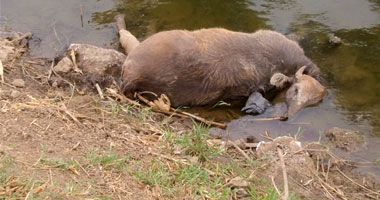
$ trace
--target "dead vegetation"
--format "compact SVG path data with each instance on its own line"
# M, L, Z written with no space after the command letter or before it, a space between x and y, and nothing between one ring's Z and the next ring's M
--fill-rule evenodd
M280 199L379 199L379 186L376 179L352 174L353 163L338 158L332 154L322 144L314 144L292 148L266 133L265 138L272 140L272 151L261 154L256 151L258 143L252 143L215 139L208 137L208 121L204 119L201 124L195 122L197 116L170 109L163 114L156 113L157 109L126 98L117 92L117 87L103 88L99 85L89 89L57 74L50 61L29 56L21 41L13 45L15 54L3 63L3 79L0 96L0 199ZM22 88L11 84L16 79L21 79L26 83Z

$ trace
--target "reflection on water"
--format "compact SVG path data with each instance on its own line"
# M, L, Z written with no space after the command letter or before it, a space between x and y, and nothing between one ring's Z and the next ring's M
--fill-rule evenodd
M212 27L222 27L237 31L252 32L261 28L273 29L285 33L296 32L306 37L302 44L307 55L313 59L320 67L326 79L330 94L320 106L306 109L300 113L299 120L310 122L314 125L305 125L301 126L306 130L304 137L316 139L321 131L332 126L338 126L361 130L370 138L370 134L380 136L380 2L376 0L321 0L317 1L303 0L294 1L272 0L237 0L231 1L205 0L103 0L99 1L83 0L66 0L64 6L60 0L2 0L0 5L1 25L7 25L17 30L24 31L31 31L42 40L32 42L32 51L36 54L51 57L72 42L80 42L94 44L100 46L112 46L113 41L117 45L117 33L112 23L115 15L121 13L125 14L128 29L139 38L143 39L159 31L174 29L194 29ZM229 125L231 135L239 136L252 133L253 130L268 129L279 134L295 133L299 126L290 122L270 122L258 124L251 121L252 116L247 116L240 119L234 120ZM216 119L225 118L234 119L242 114L235 108L203 112L199 109L192 110ZM333 33L342 38L343 44L337 47L328 46L327 39L327 33ZM371 140L371 159L380 156L376 151L379 147L375 148L376 140ZM80 21L80 5L83 5L84 27Z
M104 12L98 12L93 15L93 20L98 23L109 23L113 21L113 17L117 14L122 13L126 15L126 23L129 30L139 38L143 38L159 31L175 29L187 29L191 30L212 27L223 27L231 30L252 32L260 28L269 28L266 24L266 19L259 17L259 12L248 8L252 4L245 0L226 1L212 0L205 1L203 0L169 0L151 1L131 0L129 1L119 1L115 9Z

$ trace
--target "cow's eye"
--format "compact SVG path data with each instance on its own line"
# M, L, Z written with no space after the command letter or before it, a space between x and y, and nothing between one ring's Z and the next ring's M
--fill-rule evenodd
M299 90L298 87L295 87L294 91L296 95L297 93L298 95Z

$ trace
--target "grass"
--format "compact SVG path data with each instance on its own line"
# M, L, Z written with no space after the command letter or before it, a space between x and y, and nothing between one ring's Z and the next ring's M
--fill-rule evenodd
M9 176L9 174L7 170L7 169L11 167L12 167L14 163L13 162L11 158L10 158L8 154L0 154L0 187L3 181L1 181Z
M130 155L121 156L117 154L111 149L109 151L104 154L98 153L96 151L92 151L85 155L85 159L87 163L88 167L99 166L101 166L107 169L111 169L110 168L122 170L126 167L126 163L129 159Z
M233 191L232 187L226 184L228 179L238 174L243 174L242 171L246 171L237 165L231 164L222 165L214 163L211 159L216 156L221 154L221 150L206 143L209 138L209 127L200 124L194 123L191 131L178 136L168 128L163 128L164 136L164 142L170 147L179 146L184 156L189 158L188 162L166 162L163 160L153 159L149 165L143 166L135 171L131 171L130 174L134 175L139 182L152 188L158 188L166 196L170 198L185 193L182 195L192 194L192 198L198 197L212 199L227 199L232 196ZM173 153L173 149L169 152ZM243 173L247 175L250 173Z
M198 197L205 196L212 199L225 199L230 196L232 192L231 187L225 186L224 182L225 182L224 178L218 177L213 177L202 165L198 163L194 163L189 165L185 165L181 164L176 168L170 168L162 162L157 160L153 160L151 164L148 168L141 168L134 173L134 174L138 181L152 188L158 187L162 191L165 196L172 197L176 196L186 191L192 191L191 193Z
M201 124L194 123L193 127L191 132L182 136L172 139L175 144L182 146L185 151L186 154L193 156L197 156L200 161L202 162L206 161L215 156L219 154L220 154L221 150L212 146L208 145L206 142L207 139L210 139L209 134L209 127Z

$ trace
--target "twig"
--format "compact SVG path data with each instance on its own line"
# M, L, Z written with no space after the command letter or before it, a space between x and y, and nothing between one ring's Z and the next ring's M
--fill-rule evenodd
M0 62L0 70L1 82L4 83L4 70L3 65L1 59Z
M331 159L329 159L328 162L327 173L326 171L325 182L329 181L328 180L328 177L330 169L331 163Z
M80 143L79 141L77 144L72 147L71 151L75 150L79 147Z
M280 195L282 194L280 192L276 185L275 180L274 182L274 178L272 175L271 178L272 184L279 196Z
M26 200L30 197L29 196L33 189L35 183L33 181L33 183L30 190L28 192L25 198L25 200Z
M284 193L280 198L280 200L288 200L289 196L289 186L288 181L286 168L283 156L283 153L281 147L277 146L277 152L280 159L281 166L283 174L284 188Z
M73 63L73 69L74 71L79 73L82 74L83 74L83 73L79 67L78 66L76 62L76 57L75 52L72 48L71 52L70 52Z
M287 117L279 116L275 117L261 118L250 119L253 121L268 121L277 120L284 121L288 119Z
M74 159L74 161L82 170L83 171L84 171L88 178L89 177L90 177L89 173L86 171L78 161Z
M1 83L5 85L16 89L17 87L8 83L4 82Z
M196 120L197 120L206 124L210 124L216 126L220 128L226 128L227 126L225 124L216 122L213 122L200 117L189 113L187 112L179 111L180 113L195 119ZM172 111L175 111L175 109L171 108Z
M248 160L251 161L251 160L247 154L234 142L230 140L229 141L228 139L227 144L231 144L236 150Z
M55 63L53 59L51 65L51 66L49 70L47 80L50 80L50 78L53 72L53 68Z
M57 32L56 31L55 27L53 27L53 31L55 35L57 40L60 44L61 46L62 44L62 43L59 37L58 36Z
M362 185L356 182L345 174L337 167L336 166L337 171L343 176L356 185L366 190L371 193L376 195L380 195L380 193L374 191L369 189Z
M207 124L219 127L220 128L226 128L226 125L221 123L215 122L213 122L186 112L178 111L174 110L176 109L171 108L170 111L165 111L157 109L154 103L148 100L142 96L138 93L137 94L138 99L139 99L151 107L153 111L165 114L171 116L169 115L185 118L192 118L196 120L204 123Z
M322 181L319 179L319 181L323 189L326 191L327 195L328 198L331 199L335 200L336 199L328 190L324 185Z
M65 113L76 122L76 123L81 124L79 120L71 113L70 113L65 105L66 104L62 104L61 108L58 108L59 110L64 112Z
M325 186L326 186L337 194L341 199L346 200L347 200L347 199L342 191L333 187L326 182L323 181L321 177L319 177L317 173L318 173L318 171L314 172L316 171L311 171L315 177L317 177L321 185L325 190L332 198L332 199L336 199L327 189Z
M101 99L104 99L104 96L102 91L98 83L96 83L95 86L99 95Z
M274 139L269 135L268 131L265 131L265 135L261 135L263 134L259 135L269 140L273 141Z
M120 94L114 90L110 88L106 88L106 92L115 98L119 99L122 103L126 102L135 106L137 106L141 107L141 103L140 105L139 103L128 98L122 94Z

